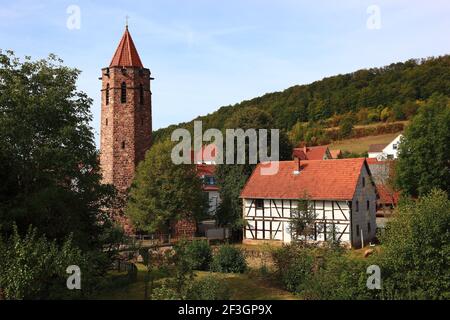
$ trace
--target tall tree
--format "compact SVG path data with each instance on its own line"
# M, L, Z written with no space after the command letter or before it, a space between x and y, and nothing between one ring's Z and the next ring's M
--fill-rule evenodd
M448 98L441 95L434 95L425 106L421 107L418 114L414 117L411 123L407 128L399 148L399 157L396 168L397 182L400 189L406 194L412 196L417 196L426 194L433 188L440 188L448 193L450 188L450 103Z
M101 178L93 131L89 124L92 119L90 111L92 100L83 92L77 91L76 84L80 71L66 67L56 56L50 55L48 59L33 61L29 58L22 61L14 56L13 52L0 52L0 224L4 233L11 234L13 224L17 225L19 234L24 234L30 225L36 227L38 232L61 242L73 233L73 243L84 249L91 249L102 246L107 229L112 225L101 209L110 204L113 194L113 188L101 184Z
M168 141L164 141L154 145L147 153L144 161L139 164L136 175L130 190L126 213L136 228L141 231L149 232L153 232L161 230L167 231L172 220L183 218L200 218L204 216L207 205L205 195L202 189L202 183L196 172L196 168L194 164L190 165L184 164L177 165L172 162L171 155L174 143Z
M227 225L232 227L233 229L238 230L242 227L242 202L239 196L243 187L253 171L256 165L248 163L249 155L249 142L246 138L246 164L226 164L218 165L216 173L220 190L221 203L218 210L217 216L218 222L222 225ZM272 118L269 114L254 107L250 107L234 114L225 124L225 129L241 129L245 130L252 129L273 129L275 126ZM286 134L280 129L279 140L279 156L280 160L286 160L291 158L292 152L292 146ZM268 149L270 153L271 139L271 135L268 133ZM236 147L234 151L236 154Z
M416 202L410 201L400 205L394 218L387 224L385 233L380 237L383 245L379 262L383 271L383 289L385 297L397 299L450 299L450 283L449 261L450 253L450 201L445 191L433 189L429 194L419 198Z

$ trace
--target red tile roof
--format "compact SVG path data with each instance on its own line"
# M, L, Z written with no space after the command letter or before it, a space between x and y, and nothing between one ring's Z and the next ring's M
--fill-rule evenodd
M258 164L254 171L241 192L241 198L291 199L299 199L306 195L312 200L351 200L355 192L359 176L362 168L366 163L364 158L329 160L300 161L300 173L296 175L294 172L298 167L298 161L280 161L278 173L274 175L261 175L261 170L262 164Z
M327 153L328 147L326 146L315 146L317 147L312 147L294 148L293 151L293 157L299 158L301 160L323 160Z
M143 65L141 61L131 36L128 30L127 26L126 29L118 46L110 64L110 67L138 67L143 68Z

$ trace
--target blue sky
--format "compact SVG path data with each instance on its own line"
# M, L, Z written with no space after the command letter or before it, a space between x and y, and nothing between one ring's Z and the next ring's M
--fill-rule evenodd
M149 68L156 79L152 84L153 100L153 124L155 129L212 112L221 106L232 104L270 92L281 90L296 84L306 84L324 77L370 67L379 66L408 59L440 55L450 53L450 2L445 0L423 1L392 0L386 1L371 0L309 1L279 0L215 0L87 1L12 1L0 0L0 48L14 50L18 56L30 55L34 58L41 58L55 52L68 65L82 70L78 85L94 99L92 110L94 117L92 125L96 131L98 142L100 102L100 68L108 66L124 30L125 16L129 16L130 30L144 65ZM71 4L80 7L80 29L67 29L67 9ZM380 11L380 29L368 28L367 21L373 17L373 11L367 9L374 4Z

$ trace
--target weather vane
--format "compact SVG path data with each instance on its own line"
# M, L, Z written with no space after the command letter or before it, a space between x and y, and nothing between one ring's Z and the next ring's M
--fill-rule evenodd
M126 17L126 27L128 27L129 16L127 14Z

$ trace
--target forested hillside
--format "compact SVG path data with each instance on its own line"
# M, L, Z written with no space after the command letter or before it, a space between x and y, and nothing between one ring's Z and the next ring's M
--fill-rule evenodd
M342 125L345 118L354 124L365 124L379 122L385 122L408 119L414 115L424 100L427 100L434 92L450 97L450 55L440 57L412 60L400 63L394 63L385 67L359 70L352 73L325 78L307 85L297 85L280 92L269 93L262 96L233 105L222 107L215 112L194 120L203 120L203 128L223 128L226 119L239 110L250 107L255 107L263 110L271 115L277 127L286 131L294 142L304 140L312 143L319 141L324 129ZM192 128L192 121L160 129L154 132L155 141L169 137L173 129L179 127Z

